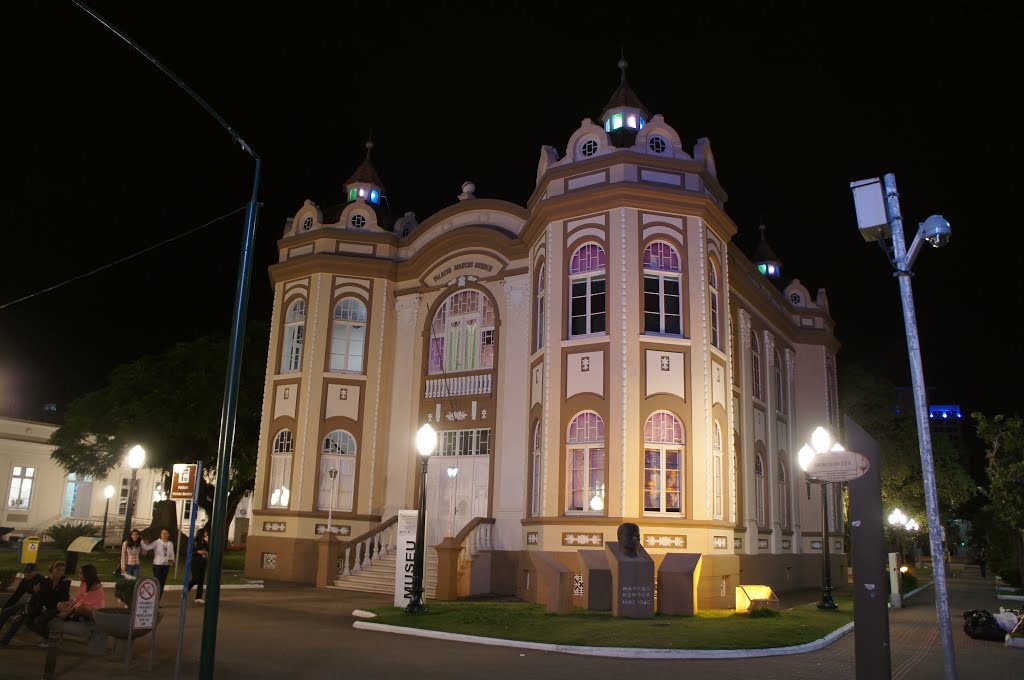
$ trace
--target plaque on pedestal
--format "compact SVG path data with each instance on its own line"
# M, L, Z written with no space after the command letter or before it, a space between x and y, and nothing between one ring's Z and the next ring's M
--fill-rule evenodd
M692 616L697 612L697 586L699 581L702 559L702 555L698 553L668 553L658 570L658 608L661 615Z
M654 614L654 562L640 543L639 529L635 524L625 523L619 527L618 535L619 541L605 543L612 580L612 611L614 616L628 618L652 618Z

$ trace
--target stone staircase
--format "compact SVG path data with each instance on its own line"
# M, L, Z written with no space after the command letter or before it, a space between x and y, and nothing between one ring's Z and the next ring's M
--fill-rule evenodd
M386 594L390 595L394 593L395 585L396 553L392 551L388 554L374 560L368 565L357 572L353 572L348 576L338 575L331 587L344 590ZM425 555L426 561L424 591L424 598L431 600L436 597L437 570L437 554L433 547L428 547Z

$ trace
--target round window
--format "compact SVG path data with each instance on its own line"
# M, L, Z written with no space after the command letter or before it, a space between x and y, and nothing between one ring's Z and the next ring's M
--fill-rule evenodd
M597 153L599 146L597 141L593 139L588 139L582 144L581 148L581 152L582 156L587 157L592 156Z
M311 229L313 225L313 217L306 217L302 224L302 230L307 231Z
M363 228L366 224L366 218L361 214L356 213L351 217L350 223L353 227L358 228Z
M801 296L797 293L793 292L789 297L790 300L793 304L798 305L801 303Z
M648 144L649 148L656 154L662 154L667 150L668 146L666 141L663 137L655 135L650 138Z

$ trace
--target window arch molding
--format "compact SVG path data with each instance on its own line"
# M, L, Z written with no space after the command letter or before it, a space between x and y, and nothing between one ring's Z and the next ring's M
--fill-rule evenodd
M685 253L680 242L662 233L657 233L644 240L640 253L641 289L642 328L644 333L684 337L686 298Z
M661 409L653 412L646 418L643 432L642 493L644 513L678 517L687 517L688 488L687 479L688 473L686 439L686 428L682 420L671 410Z
M547 289L547 275L546 258L542 253L534 263L532 283L533 287L533 311L532 320L533 324L532 343L532 351L538 351L544 347L546 328L546 300L549 293Z
M566 337L570 338L603 335L607 334L607 252L604 243L592 238L585 238L573 245L566 260L566 274L567 328Z
M754 490L754 518L758 526L763 528L768 526L770 516L769 511L769 502L770 492L768 482L769 476L768 457L763 443L759 441L755 443L753 472Z
M764 399L762 361L763 356L761 348L762 344L758 338L758 331L751 327L750 338L750 346L752 387L751 392L753 398L760 400Z
M726 298L723 272L721 266L721 261L715 249L709 248L709 253L707 259L707 295L709 335L710 345L722 351L724 339L723 324L725 308L724 302Z
M304 290L288 296L282 306L281 327L281 339L279 345L279 354L278 369L280 373L298 373L302 370L306 320L307 314L307 297Z
M287 509L290 503L292 488L291 478L295 447L294 424L290 419L285 419L280 425L272 430L273 434L268 442L269 458L266 481L266 509Z
M431 306L422 330L426 358L425 367L428 375L439 375L480 370L493 370L497 362L499 329L501 325L500 308L490 291L478 284L468 283L455 290L439 296ZM479 304L476 310L471 309L473 296Z
M353 291L345 291L332 301L330 339L328 345L327 370L331 371L357 373L365 373L367 343L370 321L370 307L366 297Z
M785 451L779 450L777 458L777 477L776 482L777 486L778 506L778 518L780 525L784 528L788 528L792 525L791 508L790 479L788 473L790 467L786 464L787 456Z
M353 512L355 508L358 465L358 446L356 438L348 428L341 426L327 430L320 439L319 448L317 510L325 511ZM330 469L338 470L335 480L330 479Z
M607 467L605 421L601 415L593 410L580 410L570 420L565 430L566 462L566 514L585 514L604 515L606 508L606 485Z
M541 418L535 418L530 430L528 476L529 489L528 504L529 512L531 517L540 517L543 513L543 498L541 493L543 456L543 430Z

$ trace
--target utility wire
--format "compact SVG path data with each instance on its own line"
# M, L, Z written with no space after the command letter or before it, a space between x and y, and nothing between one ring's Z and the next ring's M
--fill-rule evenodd
M16 304L62 287L78 280L88 277L146 253L167 244L190 235L247 209L249 204L245 204L200 226L193 228L138 251L84 273L75 276L60 283L0 305L0 311Z

